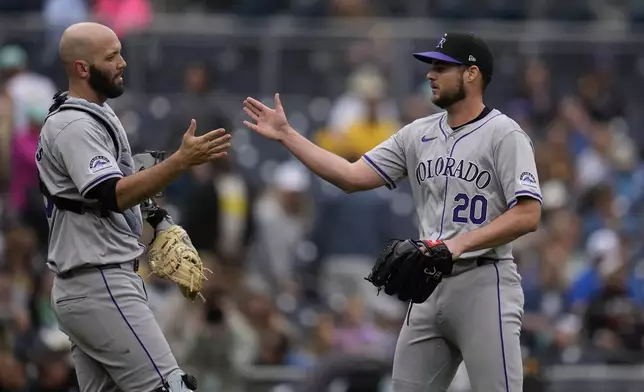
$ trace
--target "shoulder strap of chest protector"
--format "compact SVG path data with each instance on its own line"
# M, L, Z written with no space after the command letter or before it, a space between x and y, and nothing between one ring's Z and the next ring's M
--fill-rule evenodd
M54 102L49 109L49 113L46 118L45 122L52 116L64 110L79 110L89 114L106 130L112 140L116 150L116 155L115 157L118 161L121 150L119 139L114 128L104 114L92 109L90 107L75 103L66 102L67 98L67 92L59 92L54 97ZM100 205L85 203L81 201L56 196L51 194L38 174L39 178L39 187L42 194L52 202L59 209L81 214L88 212L97 213L104 217L109 216L109 210Z

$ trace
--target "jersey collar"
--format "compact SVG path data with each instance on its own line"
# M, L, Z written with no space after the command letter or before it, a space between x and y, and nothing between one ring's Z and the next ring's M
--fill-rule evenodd
M483 110L477 117L470 121L464 124L459 126L454 129L449 126L447 122L447 114L445 113L440 120L443 124L443 128L447 134L444 136L455 134L460 132L464 129L466 129L471 126L476 124L485 119L492 113L496 110L486 106Z

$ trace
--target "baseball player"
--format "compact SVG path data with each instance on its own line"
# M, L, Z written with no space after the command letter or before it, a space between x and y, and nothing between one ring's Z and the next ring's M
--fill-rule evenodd
M194 135L196 123L192 120L179 151L152 167L137 172L125 131L115 114L105 101L120 96L124 90L123 74L126 64L121 54L121 44L112 30L99 24L81 23L70 26L63 34L60 43L60 56L68 77L69 91L57 94L43 127L35 156L50 229L47 265L56 274L52 290L52 303L61 330L68 335L72 344L72 354L81 392L111 391L142 392L162 391L179 392L195 390L196 381L181 371L148 305L144 284L137 272L138 260L146 248L139 242L142 231L143 218L140 203L150 199L188 168L224 156L229 145L230 136L220 129L198 137ZM159 227L172 220L165 211L156 208L155 213L146 217L159 236Z
M290 126L277 94L274 110L252 98L244 100L244 110L253 121L244 121L245 126L268 138L277 140L317 175L347 192L361 191L383 186L394 190L401 179L408 176L420 222L419 236L429 244L442 243L451 253L451 273L445 277L426 301L413 307L399 335L393 366L393 387L396 392L446 391L460 364L465 363L473 389L477 391L517 392L522 390L522 363L519 339L524 301L520 276L513 261L510 242L538 228L541 211L541 198L532 143L517 123L498 110L484 106L483 94L493 75L493 55L485 42L474 34L448 33L441 37L434 51L413 54L415 58L432 66L426 78L431 82L433 103L446 111L410 123L352 164L314 145Z

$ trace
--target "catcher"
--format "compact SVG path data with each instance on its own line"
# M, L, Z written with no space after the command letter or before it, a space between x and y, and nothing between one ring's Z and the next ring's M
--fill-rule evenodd
M134 392L184 392L196 390L196 380L181 370L151 311L143 281L137 273L138 259L146 250L140 242L144 220L155 228L155 237L149 248L150 271L154 274L178 283L183 294L194 301L205 278L202 264L185 231L174 223L168 213L153 202L152 198L190 167L225 156L230 137L221 129L195 137L196 123L193 119L178 151L165 159L160 154L146 153L133 157L125 130L106 100L120 96L124 91L123 74L126 64L121 54L120 42L112 30L96 23L80 23L69 27L60 40L60 56L68 76L69 90L55 95L41 132L35 157L50 231L47 260L48 267L55 275L51 294L53 308L61 331L68 335L72 344L71 352L81 392L117 391Z

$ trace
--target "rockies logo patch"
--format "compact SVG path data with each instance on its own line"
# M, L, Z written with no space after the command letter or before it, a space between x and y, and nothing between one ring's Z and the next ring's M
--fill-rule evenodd
M520 184L531 187L535 187L537 186L537 182L534 175L532 173L528 172L524 172L520 175L519 182Z
M90 161L89 165L89 169L91 173L95 173L105 169L113 166L109 159L104 156L94 156Z

